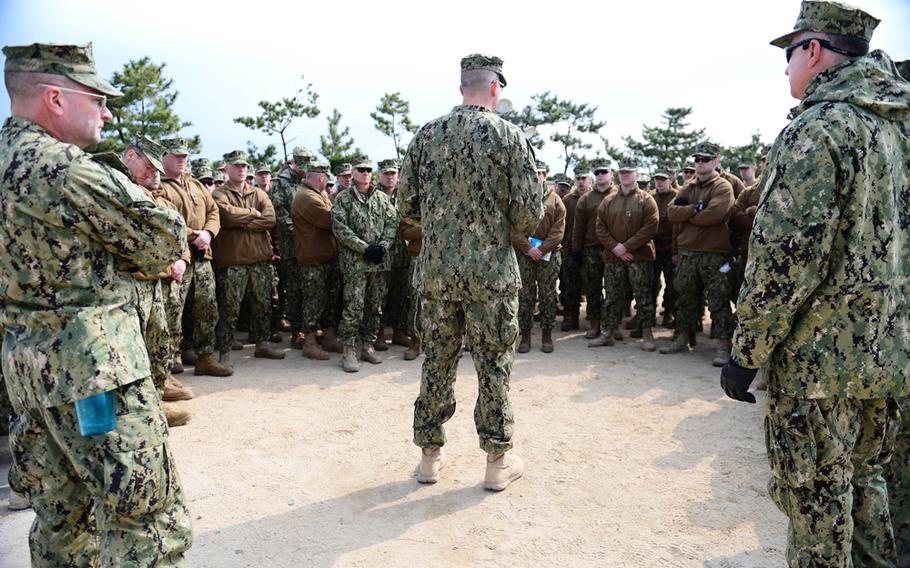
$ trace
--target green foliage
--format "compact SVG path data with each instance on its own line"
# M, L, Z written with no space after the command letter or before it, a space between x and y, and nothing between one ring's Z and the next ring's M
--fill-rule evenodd
M548 91L531 96L536 103L537 119L540 125L551 125L557 131L550 136L550 140L561 145L565 162L563 171L567 172L569 167L584 159L582 152L591 149L593 145L586 141L586 135L596 135L606 123L595 120L595 115L598 109L597 105L590 105L586 103L578 103L568 100L563 100Z
M316 103L319 95L312 88L312 84L308 84L298 89L293 97L285 97L278 101L272 102L263 100L258 103L261 113L256 117L244 116L234 118L234 122L254 130L258 130L270 134L277 134L281 140L284 163L288 162L287 144L291 141L286 138L286 132L295 119L303 117L314 118L321 112Z
M652 171L654 167L661 165L679 167L694 150L695 146L706 138L704 129L690 129L687 119L692 112L692 107L672 107L663 112L661 125L657 126L642 125L642 141L630 136L622 137L627 150L627 156L637 160L643 170Z
M346 126L342 128L340 123L342 116L337 109L333 109L332 115L327 117L328 127L328 133L324 136L320 135L320 152L330 163L333 168L342 163L348 162L352 162L354 157L364 153L358 148L354 147L354 141L350 134L350 128Z
M255 144L248 140L246 143L246 150L254 167L260 165L265 164L270 166L273 172L277 172L283 164L278 158L277 147L273 144L268 144L261 152Z
M400 92L390 93L384 93L375 111L370 114L374 121L376 129L385 135L392 138L395 149L397 159L401 159L403 147L403 136L407 133L414 133L419 128L409 119L409 102L401 97Z
M156 141L175 135L183 128L191 126L191 122L181 120L172 108L179 93L173 89L173 80L166 77L163 73L166 64L155 65L147 56L137 60L131 60L123 66L122 70L114 73L109 81L123 92L123 96L109 99L107 105L114 119L105 123L102 132L102 141L90 150L94 152L113 151L122 151L126 146L141 136L147 136ZM198 135L188 139L191 151L196 154L201 147L201 141Z
M519 111L514 110L504 113L500 113L500 117L513 123L520 127L525 133L529 143L538 150L542 149L544 145L544 141L537 130L537 127L543 124L540 115L534 106L528 105Z
M752 135L749 143L745 145L726 147L721 147L721 164L723 168L737 175L739 174L738 165L745 161L750 161L758 167L766 145L762 142L760 133L756 131Z

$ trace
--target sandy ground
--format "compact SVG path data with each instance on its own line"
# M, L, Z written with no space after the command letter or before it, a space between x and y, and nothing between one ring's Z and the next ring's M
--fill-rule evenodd
M172 430L171 439L194 523L195 541L186 565L207 567L390 566L648 566L767 567L784 565L786 521L767 496L768 470L761 427L764 393L755 406L726 400L718 384L718 370L710 365L714 342L700 334L698 350L686 355L643 353L634 339L610 348L587 349L582 332L558 333L555 353L541 354L537 329L531 353L516 356L511 389L516 418L515 447L527 464L526 476L498 495L481 488L485 456L479 449L472 418L476 376L469 356L462 357L456 386L459 408L448 426L448 465L439 484L420 486L412 475L420 452L411 442L412 403L419 389L420 360L405 362L402 347L391 347L381 365L367 365L356 375L341 372L338 354L329 362L313 362L291 350L284 361L253 360L251 346L236 354L236 374L229 378L181 376L196 391L191 424ZM27 567L27 534L32 512L6 512L7 487L0 483L0 567ZM0 454L0 479L5 480L9 452ZM659 345L668 340L669 330L660 330Z

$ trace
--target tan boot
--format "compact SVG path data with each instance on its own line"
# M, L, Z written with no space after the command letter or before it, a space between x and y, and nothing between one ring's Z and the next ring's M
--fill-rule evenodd
M415 337L411 339L411 344L409 348L405 351L403 358L408 361L416 359L420 355L421 351L421 341Z
M641 345L641 350L648 352L653 352L656 350L656 346L654 342L652 328L642 328L643 341Z
M600 320L591 320L590 329L585 333L584 337L587 339L595 339L600 335L601 331Z
M166 378L162 398L163 401L172 402L183 400L189 400L193 398L194 394L192 390L181 383L173 376L169 376Z
M330 356L328 352L323 349L317 342L315 333L310 333L305 335L304 343L302 347L302 353L304 357L316 360L329 360Z
M430 484L438 482L440 470L444 468L445 464L445 457L442 448L426 448L422 449L421 460L417 467L416 476L418 482Z
M394 329L392 337L392 344L407 347L409 347L411 343L410 339L406 332L400 329Z
M518 353L526 353L530 351L531 334L531 330L521 330L521 335L519 343L517 350Z
M356 351L354 346L343 346L342 363L342 367L345 372L358 372L360 369L360 363L356 355Z
M255 345L254 357L259 358L263 358L279 360L285 358L285 353L271 347L265 342L260 342Z
M297 332L293 334L290 343L290 347L293 349L302 349L305 343L306 335L304 332Z
M326 351L330 353L342 353L342 347L337 338L334 328L328 327L323 330L321 346Z
M383 361L376 353L373 345L365 344L361 351L361 360L365 361L372 364L379 364Z
M659 349L660 354L668 354L684 352L689 352L689 345L690 337L688 333L680 331L669 345L667 345Z
M730 358L731 348L731 341L727 340L718 340L717 342L716 355L711 364L716 367L724 367Z
M599 335L596 339L588 343L588 347L594 347L611 346L615 345L615 342L611 334L611 333L604 332Z
M194 349L189 349L183 351L181 355L181 361L184 366L195 366L198 361L198 355Z
M279 332L291 332L291 324L287 318L282 318L279 322L277 327Z
M170 374L177 374L184 373L185 369L182 362L182 358L179 353L175 358L170 369Z
M230 354L227 352L222 354L219 363L215 361L213 354L208 354L200 355L195 368L195 375L222 376L229 376L233 374L233 367L230 363ZM227 355L227 362L224 361L224 355Z
M162 402L161 407L164 412L169 427L176 427L184 425L191 419L191 413L189 409L185 404L174 402Z
M385 341L385 328L381 327L378 333L377 338L373 344L373 348L377 351L388 351L388 346Z
M523 474L524 466L520 457L511 454L507 452L495 454L488 454L484 483L484 487L489 490L496 491L502 491L514 481L520 478Z
M552 329L542 329L541 347L541 351L545 353L551 353L554 349L554 345L552 337Z

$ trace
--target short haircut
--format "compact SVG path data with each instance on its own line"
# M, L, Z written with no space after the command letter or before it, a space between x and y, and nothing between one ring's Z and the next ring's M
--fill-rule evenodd
M861 38L853 36L829 33L818 34L830 42L834 47L852 54L844 57L856 57L868 54L870 46L868 42Z
M466 70L461 72L461 86L464 91L475 93L482 92L493 82L498 82L498 75L494 72L482 69Z
M37 84L40 83L52 84L67 87L72 82L63 76L54 74L19 71L6 71L4 74L4 83L11 100L14 102L28 98L37 94Z

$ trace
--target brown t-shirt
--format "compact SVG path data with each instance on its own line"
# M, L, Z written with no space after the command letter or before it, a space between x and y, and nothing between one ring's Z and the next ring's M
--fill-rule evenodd
M668 215L670 222L680 224L677 235L677 247L680 252L704 252L728 254L732 252L728 223L734 200L732 186L717 173L712 171L711 177L702 182L696 176L679 190L676 199L688 201L687 205L675 205L671 203L668 207ZM705 208L697 213L694 206L700 203Z
M221 227L219 210L210 193L202 184L189 173L185 173L178 178L161 178L161 189L165 198L176 206L178 211L183 217L187 226L188 241L192 243L195 239L195 232L203 230L209 231L213 238L218 236ZM210 247L205 253L205 258L211 260L213 255Z
M636 262L655 260L655 250L652 240L658 229L659 219L657 204L648 192L635 187L627 196L620 190L612 191L601 203L596 214L596 230L600 244L604 247L603 256L604 262L612 264L624 262L612 252L612 248L622 243L634 257Z
M212 192L212 196L218 207L222 226L222 230L213 242L214 262L217 268L258 263L271 260L273 253L269 231L275 226L276 218L272 202L265 192L244 182L241 186L235 187L227 183Z
M296 255L298 263L302 266L319 264L333 260L337 258L337 246L332 230L331 208L332 203L326 192L317 190L304 181L301 187L294 196L291 208L291 216L293 223Z

